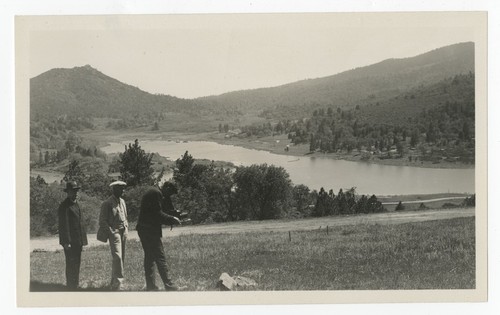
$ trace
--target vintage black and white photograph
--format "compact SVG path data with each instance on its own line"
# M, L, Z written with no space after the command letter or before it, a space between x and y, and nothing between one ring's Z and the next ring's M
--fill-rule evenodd
M207 293L221 304L229 292L238 291L238 303L257 303L252 296L302 292L292 303L336 303L335 294L350 292L390 293L401 301L439 299L485 300L486 284L484 229L478 228L486 224L485 99L486 13L477 12L410 12L400 13L194 14L72 16L16 16L19 95L23 96L15 109L25 114L23 166L29 178L24 204L28 206L18 218L18 240L28 241L20 256L27 270L19 277L19 286L30 294L71 292L74 305L79 305L78 296L98 292L124 302L129 292L142 296L176 295L176 299L158 299L157 304L188 304L190 293ZM418 292L404 299L405 292Z

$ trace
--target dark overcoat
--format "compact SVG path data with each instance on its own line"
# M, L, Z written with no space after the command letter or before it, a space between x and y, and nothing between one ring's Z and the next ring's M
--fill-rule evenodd
M156 187L152 187L142 197L139 217L137 226L137 230L140 230L144 233L148 233L157 237L162 237L162 225L175 225L177 222L173 216L168 214L168 211L173 210L173 205L170 198L165 199L160 190Z
M77 202L74 202L67 198L60 204L58 211L59 225L59 243L62 245L69 244L73 247L88 245L86 230L83 220L82 212Z

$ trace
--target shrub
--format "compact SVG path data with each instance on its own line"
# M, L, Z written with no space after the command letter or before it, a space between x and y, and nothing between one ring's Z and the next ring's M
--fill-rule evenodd
M59 184L54 183L49 185L40 177L35 178L31 177L30 180L30 237L54 234L58 233L58 209L61 202L66 198L66 194L63 190L64 186ZM91 196L80 190L78 200L87 232L92 233L96 231L100 207L102 200L96 197Z
M125 200L128 214L128 221L132 223L136 222L138 218L140 212L140 208L141 200L143 195L147 190L151 188L151 186L145 185L138 185L138 186L127 188L124 192L122 198Z
M460 207L456 204L450 203L444 203L442 206L443 209L455 208Z
M472 195L472 196L465 198L466 199L462 202L462 206L469 207L474 207L475 205L475 194Z
M30 177L30 232L31 236L39 236L57 233L57 222L58 218L57 211L60 203L66 198L66 194L62 190L62 186L55 184L48 184L39 176L36 178Z
M397 211L401 211L405 209L405 207L402 203L401 200L396 207L395 210Z
M82 212L83 220L83 224L84 222L87 232L88 233L95 233L98 228L98 223L101 205L103 200L100 199L94 196L90 196L83 192L79 192L79 199L78 203Z

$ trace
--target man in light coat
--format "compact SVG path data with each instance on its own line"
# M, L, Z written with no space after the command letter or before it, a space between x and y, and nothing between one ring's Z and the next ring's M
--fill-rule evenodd
M110 184L112 190L112 195L102 203L99 219L99 230L97 236L98 240L105 242L109 239L112 259L111 290L123 290L124 274L125 247L128 233L128 225L126 203L121 197L126 186L126 183L122 181L116 181Z

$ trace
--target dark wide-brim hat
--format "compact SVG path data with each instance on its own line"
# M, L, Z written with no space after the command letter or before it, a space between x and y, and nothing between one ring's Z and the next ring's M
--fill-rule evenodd
M164 194L177 194L178 192L177 186L173 183L169 181L165 182L164 182L161 188L161 192Z
M66 189L65 187L64 191L67 192L70 190L79 190L81 188L76 181L71 181L66 183Z

